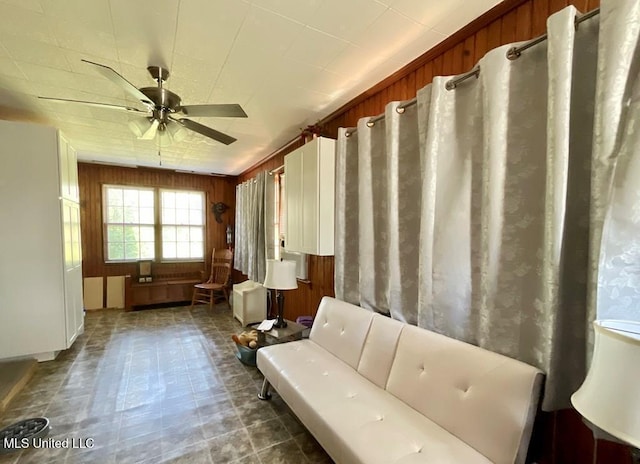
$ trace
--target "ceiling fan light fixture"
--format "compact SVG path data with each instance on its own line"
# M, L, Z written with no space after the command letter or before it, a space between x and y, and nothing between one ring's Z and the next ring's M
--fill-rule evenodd
M151 123L147 130L139 138L143 140L150 140L154 139L158 131L159 121L155 118Z
M173 142L174 140L169 131L165 129L166 130L160 131L158 131L158 144L160 148L166 148L170 146Z
M174 141L179 142L183 141L188 135L188 130L179 124L174 122L172 122L166 126L165 132L167 132Z
M138 118L129 122L128 126L137 138L141 138L146 131L150 129L151 123L148 118Z

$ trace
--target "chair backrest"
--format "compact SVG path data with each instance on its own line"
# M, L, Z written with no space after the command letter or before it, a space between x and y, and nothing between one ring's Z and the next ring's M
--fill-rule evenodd
M211 277L208 283L220 284L225 286L228 285L229 280L231 271L231 267L229 263L213 263L212 266Z
M233 256L233 252L228 249L218 249L218 250L214 248L212 252L212 263L211 273L208 281L206 282L213 283L219 283L214 277L214 272L216 269L213 264L229 264L229 273L231 268ZM227 282L229 277L227 275Z
M225 263L227 262L231 264L233 256L233 252L228 249L223 249L217 250L214 248L212 255L212 263L216 263L221 262Z

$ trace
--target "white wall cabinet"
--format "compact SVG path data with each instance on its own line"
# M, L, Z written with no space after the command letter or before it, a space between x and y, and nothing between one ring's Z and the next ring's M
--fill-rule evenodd
M0 359L32 356L39 360L53 359L58 352L69 347L84 329L84 313L82 301L82 265L80 238L80 213L76 155L72 148L56 129L44 126L14 122L0 121L0 200L0 307Z
M330 256L334 254L335 180L335 140L319 137L309 142L285 156L285 168L286 184L285 191L286 199L287 223L285 241L285 250L323 256Z

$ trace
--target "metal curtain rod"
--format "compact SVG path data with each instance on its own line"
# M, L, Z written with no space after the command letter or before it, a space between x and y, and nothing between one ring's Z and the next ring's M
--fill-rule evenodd
M509 60L514 60L520 57L522 52L534 46L535 45L544 41L548 38L547 34L544 34L539 37L530 41L519 47L513 47L508 50L506 55ZM576 29L580 23L589 19L599 14L600 12L600 8L596 8L591 11L586 13L580 17L576 16L574 20L574 24Z
M520 57L522 52L548 39L547 33L518 47L512 47L507 51L506 56L509 60L514 60ZM480 66L476 66L472 70L446 82L445 87L448 90L453 90L461 83L472 77L479 77L480 71ZM600 14L600 8L596 8L580 16L576 16L574 22L576 29L580 23ZM399 105L395 110L399 113L403 113L405 108L417 103L417 97ZM385 118L385 113L371 118L367 122L367 127L372 127L377 122ZM357 131L357 127L351 130L347 130L346 134L347 137Z
M522 52L548 39L547 33L540 36L518 47L512 47L507 51L506 56L509 60L515 60L521 56ZM448 81L445 86L447 90L452 90L456 88L458 84L474 76L477 78L480 72L480 68L479 66L468 72ZM576 29L580 23L589 19L599 14L601 8L597 8L589 12L588 12L581 16L575 16L574 23Z
M283 170L284 169L284 165L282 165L275 168L270 171L269 170L269 175L272 175L278 172Z
M404 113L405 109L416 104L417 102L417 96L415 98L405 101L396 107L396 112L400 114ZM373 127L377 121L379 121L385 118L385 113L371 118L366 123L368 127ZM353 133L357 131L357 128L353 128L352 130L347 130L345 136L348 137Z

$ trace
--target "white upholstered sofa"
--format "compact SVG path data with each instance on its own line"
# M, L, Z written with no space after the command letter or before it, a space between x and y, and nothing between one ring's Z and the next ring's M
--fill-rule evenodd
M270 383L336 463L404 463L521 463L525 461L542 382L542 373L535 368L507 357L406 324L326 296L322 301L308 339L261 348L257 354L257 366L266 378L260 397L269 398Z

